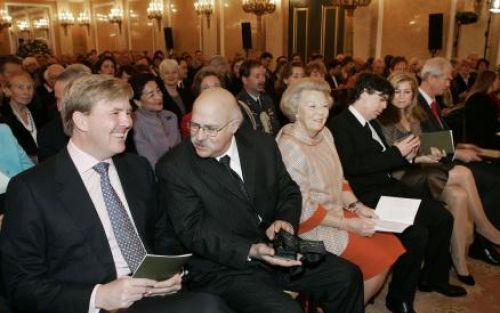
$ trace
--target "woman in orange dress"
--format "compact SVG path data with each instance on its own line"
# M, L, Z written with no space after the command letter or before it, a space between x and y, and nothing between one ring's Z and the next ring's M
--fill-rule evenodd
M327 119L332 102L329 85L324 81L308 78L304 78L290 85L284 94L281 103L281 110L293 122L283 127L276 139L282 154L284 162L290 175L300 187L303 199L302 206L301 222L298 233L302 238L323 241L327 250L348 260L359 266L363 274L365 299L365 304L381 289L392 265L405 250L397 238L391 234L374 232L376 216L373 209L369 208L358 201L343 176L342 168L331 133L324 125Z

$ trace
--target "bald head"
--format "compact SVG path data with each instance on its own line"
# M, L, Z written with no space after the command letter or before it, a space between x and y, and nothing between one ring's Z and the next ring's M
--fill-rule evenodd
M192 119L190 124L191 140L198 156L205 158L222 156L226 153L230 146L234 135L240 126L242 119L242 113L233 95L225 89L216 87L204 90L196 100L193 107Z
M49 66L48 66L44 73L44 78L48 85L52 88L53 88L56 80L60 74L64 71L64 67L62 65L58 64L53 64Z

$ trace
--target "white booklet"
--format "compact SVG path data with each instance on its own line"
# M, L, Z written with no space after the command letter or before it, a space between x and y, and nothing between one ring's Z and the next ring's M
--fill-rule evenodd
M375 210L375 213L380 217L376 221L375 231L400 233L413 224L421 201L420 199L404 198L396 197L382 196L379 201Z

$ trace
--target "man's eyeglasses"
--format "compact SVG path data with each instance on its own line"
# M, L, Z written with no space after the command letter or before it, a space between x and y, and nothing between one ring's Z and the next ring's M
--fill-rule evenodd
M217 128L213 126L203 126L197 123L190 121L188 124L189 129L192 134L196 134L197 133L201 130L209 137L216 137L220 131L227 127L231 122L232 124L233 120L228 121L226 124L219 128Z

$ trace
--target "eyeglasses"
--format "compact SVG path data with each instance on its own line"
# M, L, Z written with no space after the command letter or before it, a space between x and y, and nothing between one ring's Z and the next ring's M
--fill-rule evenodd
M220 131L227 127L227 126L233 122L233 119L226 123L226 124L219 128L217 128L213 126L203 126L197 123L190 121L188 124L189 129L192 134L196 134L197 133L201 130L203 130L205 134L209 137L216 137Z

